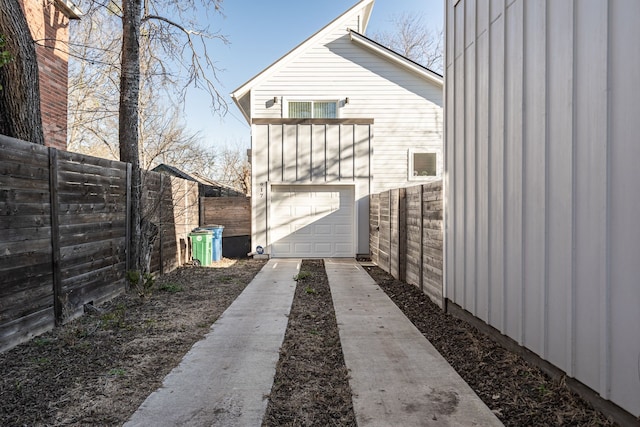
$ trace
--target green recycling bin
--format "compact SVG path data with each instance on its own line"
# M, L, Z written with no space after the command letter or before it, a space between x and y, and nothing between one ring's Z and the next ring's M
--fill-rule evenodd
M202 230L200 231L189 233L192 249L192 258L195 264L198 265L207 266L211 264L212 260L212 242L213 232L206 230Z
M208 226L200 227L192 231L196 232L203 231L208 231L212 233L212 261L215 262L219 261L223 258L222 251L222 235L224 226L220 225L210 225Z

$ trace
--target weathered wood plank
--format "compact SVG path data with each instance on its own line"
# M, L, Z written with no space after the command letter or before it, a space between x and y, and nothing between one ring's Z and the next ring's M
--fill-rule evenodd
M90 277L102 269L123 266L125 261L124 253L98 259L92 260L83 264L77 263L64 268L62 271L62 280L63 286L66 286L69 282L71 280Z
M68 175L73 176L73 174L90 175L122 180L124 183L126 180L126 163L117 162L113 165L113 161L102 159L93 158L93 163L81 163L60 159L60 173L64 176ZM114 167L105 166L111 163Z
M52 292L50 288L36 287L19 291L7 296L5 296L0 304L0 324L10 321L17 318L29 316L34 313L50 307L53 300Z
M125 249L120 240L115 241L110 240L101 242L92 242L66 247L62 247L60 251L60 257L63 268L67 270L79 265L87 265L89 269L94 262L101 262L108 258L119 257L124 260Z
M26 159L21 159L18 161L13 162L3 158L0 164L0 176L9 176L15 178L26 179L38 181L48 182L49 176L48 167L47 163L40 162L36 165L25 162Z
M33 190L9 189L4 188L0 190L0 201L7 203L36 203L49 204L49 195L48 188L45 190Z
M102 266L95 264L92 269L82 268L85 272L74 274L62 280L62 289L65 291L76 290L87 284L101 280L105 283L110 281L116 282L124 279L126 271L126 263L122 260L115 259L108 263L104 262Z
M8 175L0 175L0 187L4 189L17 190L44 191L48 191L49 187L49 180L33 179L29 177L24 177Z
M223 236L228 237L251 235L251 205L250 198L240 197L221 197L219 198L201 198L201 205L204 212L204 222L201 226L224 225Z
M70 188L74 189L76 185L81 185L90 187L110 189L111 192L119 190L124 194L126 182L126 176L125 178L118 176L117 177L96 175L63 171L59 171L59 182L62 190Z
M8 349L35 336L53 328L54 322L53 306L43 309L28 316L23 317L4 323L0 324L0 352Z
M98 166L106 170L111 169L126 169L126 163L121 162L119 161L95 157L88 155L66 151L59 151L59 157L61 164L66 164L73 163L81 165L91 165Z
M60 215L60 225L63 226L95 224L107 223L111 222L120 227L124 221L123 216L121 212L95 212L97 213L92 213L69 215Z
M12 241L10 242L0 241L0 252L2 256L0 259L0 266L2 265L15 266L21 259L29 256L34 253L50 253L51 249L51 243L50 239L26 240L22 239L21 241ZM26 260L27 262L31 262L31 260Z
M42 215L49 214L50 210L50 203L43 204L37 203L27 203L5 202L0 201L0 216L12 216L35 215Z
M0 149L3 154L2 158L11 159L13 155L18 155L26 158L37 159L45 164L48 164L48 151L46 147L2 135L0 135Z
M38 283L47 281L51 273L50 256L46 256L47 262L42 262L38 263L34 261L26 265L13 266L9 268L0 268L0 283L2 289L6 288L8 289L17 284L23 283L27 286L32 283L37 285Z
M88 189L82 189L84 190L77 193L59 193L59 200L61 204L72 204L79 203L77 204L108 203L114 203L126 205L126 203L122 201L126 199L126 194L117 192L113 193L98 193L89 191L85 191Z
M44 227L50 227L50 215L25 215L23 216L0 216L0 229L19 229L23 228Z
M92 242L97 242L112 241L119 245L123 246L126 244L124 235L126 231L126 225L123 220L119 226L109 223L93 224L78 226L61 227L61 235L60 242L63 247L67 247Z

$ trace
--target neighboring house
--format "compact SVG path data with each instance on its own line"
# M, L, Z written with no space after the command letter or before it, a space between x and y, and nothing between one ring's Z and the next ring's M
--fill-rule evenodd
M262 246L271 257L350 257L369 253L369 195L389 189L414 185L441 178L443 167L442 134L442 77L364 36L374 0L363 0L236 90L231 95L251 127L252 137L252 247Z
M190 175L175 167L165 164L161 164L152 169L152 171L163 173L180 178L198 183L199 197L245 197L245 194L238 190L227 185L215 181L195 173Z
M523 0L492 1L446 0L446 154L445 297L515 341L635 417L640 416L640 193L636 186L640 181L640 85L640 2L636 0L535 1ZM638 425L628 417L620 424Z
M39 0L20 0L27 21L35 43L39 70L39 76L41 108L45 145L64 150L67 146L67 105L69 38L69 26L70 20L79 19L81 13L70 0L55 0L46 2Z

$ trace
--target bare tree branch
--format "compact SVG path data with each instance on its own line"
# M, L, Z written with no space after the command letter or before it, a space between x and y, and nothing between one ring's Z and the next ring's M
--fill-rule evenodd
M443 50L444 36L442 28L434 30L426 27L423 15L417 15L405 13L393 16L390 20L394 27L394 30L386 32L377 33L372 37L381 44L426 67L433 71L442 74L443 68Z

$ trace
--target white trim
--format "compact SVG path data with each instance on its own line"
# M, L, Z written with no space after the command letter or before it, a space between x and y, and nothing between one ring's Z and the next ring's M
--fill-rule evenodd
M282 118L289 118L288 109L288 103L292 101L295 102L311 102L312 104L315 102L334 102L336 105L336 119L341 117L340 111L343 106L343 101L334 97L309 97L293 96L291 97L281 97L281 114Z
M388 60L410 71L415 73L424 78L442 87L443 83L443 78L437 74L403 56L376 43L364 36L356 32L350 30L349 33L351 41L370 50Z
M408 148L407 169L407 177L409 181L427 181L437 179L441 179L442 175L442 149L436 148ZM422 176L417 176L413 174L414 166L414 154L436 154L436 175Z
M79 20L83 14L83 13L72 1L68 0L54 0L63 13L65 15L71 20Z
M237 100L249 91L260 82L266 79L282 67L289 61L298 56L301 52L328 33L339 27L343 21L351 17L352 15L357 14L362 17L361 24L362 27L361 31L365 31L372 11L374 0L361 0L356 4L310 37L297 46L238 88L232 92L231 96L238 105Z

